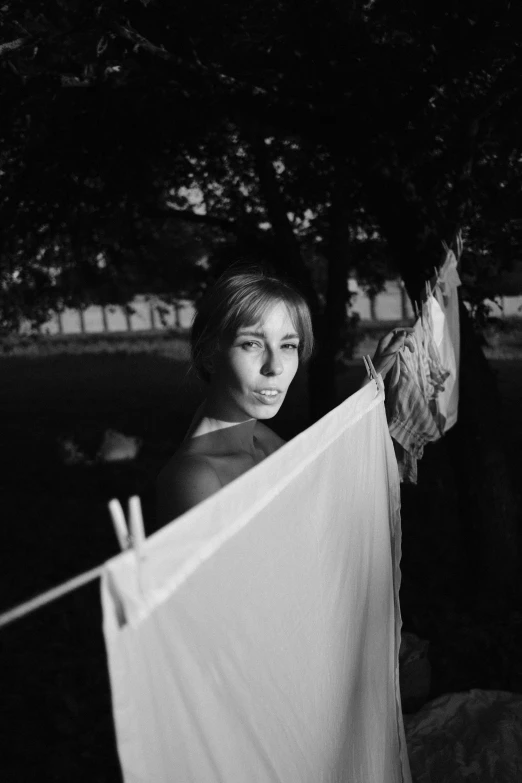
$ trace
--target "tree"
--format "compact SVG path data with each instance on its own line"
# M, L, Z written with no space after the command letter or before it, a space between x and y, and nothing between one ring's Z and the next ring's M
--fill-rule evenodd
M173 279L151 250L168 235L185 236L189 226L202 228L216 259L231 253L269 257L308 292L315 318L320 347L310 373L315 416L332 406L335 398L334 364L345 320L346 275L353 258L372 257L372 244L358 241L368 227L376 227L415 301L441 257L441 239L450 242L458 227L464 230L472 250L467 259L501 258L506 265L519 251L520 120L513 108L519 100L522 47L518 39L518 10L509 2L456 4L443 0L431 8L393 7L383 2L304 0L234 1L194 8L193 4L107 0L96 7L56 2L31 15L15 1L2 9L11 35L0 47L3 64L2 100L8 121L2 132L2 182L0 216L6 232L1 257L3 285L10 291L33 292L30 308L42 291L44 305L63 288L92 297L106 278L114 281L102 295L115 297L122 280ZM494 410L494 395L483 359L463 309L463 413L474 411L472 418L461 417L459 442L478 475L489 465L489 481L483 481L475 505L486 541L493 501L497 501L498 545L482 548L489 588L513 580L515 511L494 427L489 428L482 453L473 447L473 434L483 426L485 410L465 379L492 390L484 402L489 422ZM319 255L326 259L328 272L322 291L305 259ZM188 196L196 187L204 200L198 215ZM33 182L46 183L36 191Z

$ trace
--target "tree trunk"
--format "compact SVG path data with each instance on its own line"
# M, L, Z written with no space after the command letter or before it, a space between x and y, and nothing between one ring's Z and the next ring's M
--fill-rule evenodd
M84 310L82 306L80 306L78 310L79 321L80 327L80 331L83 335L86 331L85 318L84 314Z
M296 283L307 299L311 310L316 348L308 368L310 413L312 421L318 418L335 404L335 349L336 341L330 339L332 328L321 309L318 295L313 284L310 273L303 260L299 244L288 217L288 208L281 193L269 152L262 136L250 129L248 133L248 139L253 152L256 171L266 207L268 220L270 221L275 238L277 267ZM333 298L332 291L329 297Z
M347 280L350 237L349 228L350 206L346 185L349 176L341 151L336 156L335 179L332 191L329 218L330 235L327 248L328 276L325 307L316 329L318 351L310 367L309 378L311 417L315 421L334 408L338 401L336 383L336 356L343 345L348 295Z
M180 305L178 301L175 301L173 305L174 318L174 322L173 327L175 330L179 330L181 326L180 317Z
M109 331L107 312L106 308L103 304L100 309L101 309L102 320L103 328L103 332L106 333Z
M376 294L370 292L369 297L370 320L373 322L377 321L376 304Z
M303 260L299 244L288 217L289 206L285 203L263 135L249 128L248 140L254 155L255 166L270 222L275 236L279 268L295 281L308 300L312 315L316 348L308 369L310 414L313 422L333 408L337 404L336 385L336 355L342 343L346 314L347 288L347 264L349 240L349 229L346 184L349 180L345 165L340 153L330 212L330 235L327 252L328 262L328 278L325 308L321 307L310 273Z
M259 131L250 128L245 132L253 154L255 168L259 181L260 189L264 198L268 219L271 224L275 239L275 248L277 260L277 267L296 283L308 300L312 311L316 312L318 308L318 299L310 273L303 261L299 244L288 217L289 208L281 192L269 151L263 136Z

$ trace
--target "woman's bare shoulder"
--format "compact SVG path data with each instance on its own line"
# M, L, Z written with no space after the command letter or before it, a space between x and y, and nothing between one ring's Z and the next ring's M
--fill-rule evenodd
M158 481L170 481L178 477L187 477L193 473L197 474L215 472L211 462L205 454L198 453L190 449L182 446L174 454L162 469L158 476Z
M255 429L255 436L259 441L267 452L268 453L272 453L285 444L285 441L271 429L260 421L257 421Z
M165 524L221 489L222 484L215 469L209 460L203 455L194 453L189 449L181 447L173 456L160 472L156 481L156 501L158 524Z

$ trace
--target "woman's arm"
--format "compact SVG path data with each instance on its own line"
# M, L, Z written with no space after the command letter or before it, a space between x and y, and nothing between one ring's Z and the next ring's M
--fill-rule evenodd
M156 508L158 525L165 525L222 488L222 485L214 468L205 459L195 456L175 457L167 464L158 477L156 484Z

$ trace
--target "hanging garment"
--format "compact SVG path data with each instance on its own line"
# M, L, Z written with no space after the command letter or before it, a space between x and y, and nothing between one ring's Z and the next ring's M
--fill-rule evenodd
M430 409L441 434L445 432L446 419L445 415L446 409L442 411L439 402L440 395L444 392L445 387L452 372L445 368L442 363L438 346L440 343L439 334L443 334L445 317L438 303L429 291L422 307L422 323L424 334L424 344L429 385L428 400Z
M389 431L394 441L395 450L401 481L415 484L417 480L417 460L422 457L425 444L441 438L441 432L430 405L430 397L433 392L433 384L430 379L429 360L426 347L426 336L422 320L418 319L410 336L414 346L413 353L406 349L397 354L396 362L387 383L386 406Z
M108 562L102 581L102 603L118 749L125 783L357 783L410 783L399 695L398 652L400 643L399 584L400 529L398 473L384 413L383 394L372 382L271 456L144 542L140 556L129 551Z
M430 306L434 329L435 340L443 366L450 374L438 399L439 409L445 420L444 431L446 432L456 423L458 414L459 387L460 343L460 327L458 293L458 287L461 283L457 269L457 260L453 251L448 251L445 261L440 271L438 280Z

